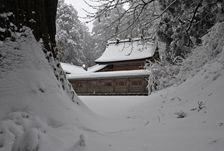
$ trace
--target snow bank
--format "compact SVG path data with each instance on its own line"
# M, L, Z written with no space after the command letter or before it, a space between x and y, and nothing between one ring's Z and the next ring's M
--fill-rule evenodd
M224 97L224 50L210 62L203 65L195 75L186 79L186 81L181 84L172 86L168 88L153 93L149 96L141 97L137 96L133 97L124 96L120 97L114 96L97 96L93 97L83 96L82 99L93 109L99 114L117 119L112 122L109 126L104 123L102 136L96 135L96 140L101 140L101 145L109 145L107 150L112 151L128 150L129 151L180 151L223 151L224 145L224 113L223 109L224 103L223 99ZM124 111L130 108L128 112ZM108 130L104 130L106 126ZM119 117L115 115L121 115Z
M120 97L116 96L82 96L83 101L87 103L87 105L101 115L113 118L117 118L109 126L104 123L102 130L107 126L107 130L100 136L96 135L96 140L101 140L101 145L109 145L107 150L112 151L128 150L129 151L187 151L223 151L224 145L224 113L223 109L224 103L223 99L224 97L224 50L210 62L201 67L193 77L189 77L186 81L181 84L170 87L153 93L149 96L134 96L136 97L124 96Z
M66 87L66 82L62 85L63 81L63 77L56 78L53 68L49 64L44 55L39 44L29 35L22 35L14 42L8 41L4 41L0 48L1 59L0 64L0 147L0 151L102 151L164 151L168 150L177 151L223 151L224 145L224 115L223 117L224 96L223 92L224 86L224 51L215 54L211 61L207 62L201 66L194 72L194 76L188 76L182 84L173 86L154 93L146 98L145 102L132 108L122 119L114 120L103 120L93 115L75 95L72 102L71 94L64 91L70 92ZM223 51L223 47L216 45L220 47Z
M14 41L15 42L5 40L0 47L0 55L1 59L0 64L0 151L46 151L57 151L68 150L72 147L73 150L80 150L80 148L85 148L84 142L83 129L89 129L93 128L91 121L96 120L95 116L91 115L89 109L81 102L77 96L73 96L73 102L70 95L63 90L66 90L65 83L62 86L63 77L55 77L54 71L45 57L40 44L36 42L33 36L28 32L23 34Z
M222 22L223 23L218 23L210 29L210 31L202 38L203 42L203 44L193 49L191 54L185 59L179 61L181 62L176 64L178 65L170 65L166 62L151 64L145 67L149 70L151 77L150 76L151 81L155 81L158 85L157 89L162 89L170 86L174 84L178 85L182 83L187 79L195 75L206 63L210 63L214 61L218 55L222 52L224 45L224 23Z
M159 151L167 150L180 151L187 151L191 150L198 151L223 151L224 145L224 121L223 110L224 102L223 100L224 96L223 92L224 88L224 47L220 44L224 42L217 42L218 46L216 48L219 53L209 50L204 49L205 53L209 51L211 54L215 53L214 57L207 54L205 58L197 60L195 59L201 55L205 57L200 47L200 53L196 56L191 57L197 64L191 64L185 65L197 70L189 70L183 78L186 80L179 85L174 85L170 87L154 93L148 97L148 100L141 104L131 109L129 114L125 116L131 120L139 121L145 124L144 128L137 130L129 135L141 138L138 144L142 144L139 146L144 146L150 150ZM217 39L214 42L212 38L209 44L215 44ZM219 37L221 33L216 36Z
M109 142L111 150L146 151L223 151L224 145L224 110L223 112L224 102L223 100L224 96L224 57L223 36L221 24L217 24L211 31L214 35L207 39L207 44L196 48L195 55L186 60L186 63L192 61L190 64L185 64L185 69L183 68L181 72L179 71L182 75L180 83L154 93L144 98L145 100L132 108L124 115L123 119L118 120L114 125L119 125L126 120L127 126L115 131L109 131L107 134L108 138L103 140L102 143L108 143L107 140L111 140ZM111 97L96 97L92 98L88 97L83 97L84 100L88 101L89 106L98 110L102 115L111 114L110 112L118 114L120 108L122 111L126 107L142 99L138 98L127 97L123 96L118 102L118 98L113 98L117 101L112 102ZM102 102L96 107L96 100L107 100L104 107ZM132 102L127 105L119 103L123 101L126 102ZM116 109L115 104L116 103L118 107ZM176 79L172 79L174 83ZM106 108L111 107L111 109Z

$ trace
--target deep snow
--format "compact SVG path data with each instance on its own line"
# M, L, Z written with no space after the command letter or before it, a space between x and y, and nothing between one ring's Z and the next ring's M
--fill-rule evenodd
M23 150L32 151L36 150L43 151L61 151L73 146L73 150L80 147L83 148L83 146L74 145L81 139L80 136L83 135L82 129L89 129L95 127L90 125L92 120L96 121L92 113L79 99L75 97L76 102L73 102L69 95L64 91L60 82L56 78L53 71L41 49L41 45L34 40L34 37L28 33L25 35L18 36L16 42L8 41L9 40L4 41L0 47L0 52L2 59L0 62L0 119L0 151L19 151Z
M180 85L170 87L154 93L147 97L121 97L117 103L111 102L118 99L118 97L80 97L91 107L91 99L95 102L99 101L100 106L98 112L101 116L96 115L91 111L76 96L73 103L69 94L64 92L60 82L55 78L53 70L48 63L41 49L40 44L36 43L33 37L21 35L15 42L7 41L1 42L0 51L2 59L0 65L0 151L108 151L214 151L223 151L224 147L224 113L223 109L224 103L224 50L215 59L204 65L194 76L189 78ZM103 110L102 102L105 98L108 107ZM129 102L122 104L121 101ZM110 117L102 117L105 115Z
M127 110L135 106L148 100L150 98L147 96L80 96L80 99L92 110L98 115L101 116L108 118L113 118L117 119L118 118L122 118L127 114Z
M224 92L224 53L221 53L217 59L210 63L205 65L195 76L178 86L173 86L163 90L154 93L147 97L127 97L123 96L119 98L115 96L99 97L81 97L82 100L92 109L102 116L117 118L115 125L119 125L125 121L128 122L125 128L120 128L119 130L111 131L106 133L109 140L111 150L146 151L205 151L223 151L224 147L224 113L223 109L224 103ZM122 115L118 113L122 111Z

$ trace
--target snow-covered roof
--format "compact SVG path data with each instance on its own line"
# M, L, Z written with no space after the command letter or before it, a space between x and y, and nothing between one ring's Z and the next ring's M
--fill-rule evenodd
M95 60L96 63L102 63L115 62L132 60L136 60L149 58L153 56L155 51L155 47L153 42L149 42L145 40L141 40L140 38L135 38L137 39L126 40L128 39L117 41L109 41L106 49L102 55L102 56Z
M99 72L89 73L91 72L84 74L73 74L67 75L67 78L70 80L75 79L73 80L78 79L88 79L107 78L122 77L143 76L148 76L149 74L150 73L146 70L130 70L126 71L113 71L103 72Z
M92 66L87 69L88 72L95 72L100 70L106 67L108 65L101 65L97 64L93 66Z
M66 63L60 63L62 68L66 73L77 74L83 74L88 72L84 69L83 68L83 67L70 64Z
M107 66L108 65L98 65L98 64L88 68L87 69L86 71L83 67L70 64L66 63L60 63L62 67L62 68L66 73L75 74L85 74L91 72L95 72L100 70Z

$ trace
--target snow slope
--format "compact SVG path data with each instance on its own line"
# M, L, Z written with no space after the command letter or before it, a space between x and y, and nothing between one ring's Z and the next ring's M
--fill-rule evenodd
M200 72L196 74L193 78L189 79L178 87L171 87L154 94L150 96L148 101L132 109L127 117L134 120L141 119L143 124L145 122L145 127L134 132L130 135L137 136L141 139L140 143L147 146L148 150L163 151L161 150L186 151L192 150L197 151L223 151L224 147L224 113L223 109L224 105L224 96L223 92L224 88L224 56L223 53L221 57L212 63L205 65Z
M80 96L81 100L92 110L97 114L104 117L109 118L114 118L116 119L120 117L121 119L123 116L123 115L127 114L127 109L134 107L139 104L145 102L147 99L148 101L148 96Z
M223 109L224 105L224 51L208 63L205 64L194 76L177 86L173 86L155 93L145 98L139 103L134 103L126 108L122 108L122 104L116 103L121 110L131 108L119 117L109 118L98 117L86 107L79 98L75 96L73 102L69 94L64 92L60 82L57 80L52 69L45 58L40 45L36 42L32 36L27 35L25 36L21 35L15 42L7 41L0 43L0 114L0 151L224 151L224 113ZM126 101L141 100L136 97L123 97ZM81 99L92 99L86 97ZM119 112L116 108L114 112Z
M173 86L155 93L147 97L136 97L124 96L120 98L115 96L87 97L81 97L87 104L90 108L94 109L100 114L111 117L116 118L113 127L104 131L105 138L97 137L98 140L101 140L101 144L108 144L108 151L137 151L143 151L224 151L224 113L223 109L224 105L224 51L216 57L216 58L203 66L199 72L178 86ZM122 112L120 118L116 117L119 113L117 112ZM97 107L97 100L101 101ZM103 107L102 100L106 100ZM111 130L116 127L120 128L116 130ZM123 112L126 108L127 112ZM128 101L132 103L127 104Z
M1 58L0 63L0 151L64 151L71 150L79 151L80 149L85 147L85 137L83 134L83 129L90 129L95 127L91 123L98 120L94 115L79 99L80 98L74 96L74 103L68 94L64 91L60 82L56 78L53 70L50 66L41 49L41 45L35 41L33 36L27 32L22 35L17 37L16 41L13 42L8 40L1 42L0 49Z

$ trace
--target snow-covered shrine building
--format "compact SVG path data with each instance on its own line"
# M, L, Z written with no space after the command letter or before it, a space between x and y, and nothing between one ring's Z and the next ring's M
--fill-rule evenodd
M147 89L149 73L148 71L144 69L145 63L148 58L152 62L159 59L159 54L156 50L153 42L150 42L137 38L129 40L129 39L117 41L109 41L106 49L102 56L95 60L96 65L85 70L81 67L76 67L72 65L62 63L62 67L67 74L67 77L74 89L78 95L148 95L148 89Z

